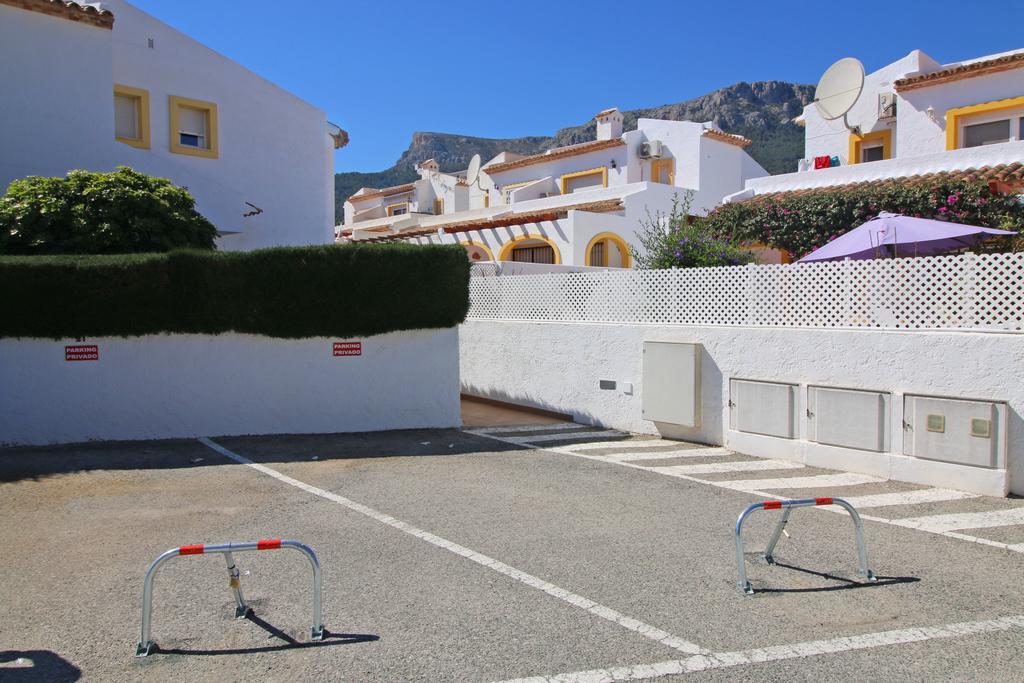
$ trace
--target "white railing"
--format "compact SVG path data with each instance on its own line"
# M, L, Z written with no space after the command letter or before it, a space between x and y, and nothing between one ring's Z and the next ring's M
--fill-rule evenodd
M469 318L479 320L524 320L550 322L572 322L844 328L1024 330L1024 253L826 262L822 263L663 270L615 270L600 272L471 277Z

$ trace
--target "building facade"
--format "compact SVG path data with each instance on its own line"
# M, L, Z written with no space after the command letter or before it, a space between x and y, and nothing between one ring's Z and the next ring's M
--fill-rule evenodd
M0 104L0 147L0 191L15 179L32 175L61 176L74 169L108 171L121 164L187 187L196 198L198 210L215 224L221 233L217 246L223 249L249 249L279 245L324 244L333 240L333 152L347 141L347 133L328 122L324 112L122 0L86 4L56 0L0 0L0 84L5 92Z
M418 167L421 179L407 185L381 189L363 188L346 202L346 222L339 232L342 239L462 244L473 261L514 261L594 267L629 267L632 261L630 247L640 247L637 235L647 220L670 213L674 202L682 203L689 194L691 214L705 214L719 204L723 197L744 187L746 181L768 173L743 150L751 141L704 123L640 119L636 130L623 132L623 115L615 108L596 115L597 139L528 156L504 152L483 165L480 181L470 184L463 173L442 173L431 159Z

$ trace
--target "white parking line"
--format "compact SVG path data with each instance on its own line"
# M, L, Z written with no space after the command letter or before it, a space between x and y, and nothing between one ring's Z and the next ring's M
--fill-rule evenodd
M570 683L647 680L667 676L762 663L832 654L934 640L949 639L1024 628L1024 614L988 620L956 623L934 627L910 628L739 651L714 653L650 664L573 672L551 676L539 676L509 680L503 683Z
M592 429L590 425L562 422L563 423L539 424L522 426L469 428L462 430L468 433L475 434L482 434L527 433L559 429L564 430Z
M1014 508L1001 510L970 513L958 513L907 518L898 518L891 520L894 525L938 533L954 531L961 529L975 529L1024 524L1024 508Z
M199 441L213 450L230 459L299 489L328 500L438 547L446 550L545 593L562 601L675 650L690 654L705 654L709 651L693 643L621 613L611 608L569 591L487 556L433 534L347 498L305 483L241 456L203 436Z
M802 464L789 461L773 460L751 460L753 461L722 462L688 465L679 465L659 467L645 466L646 469L668 474L700 474L772 470L800 469L805 468Z
M970 493L946 489L933 488L881 494L848 497L843 498L857 508L880 507L898 505L908 505L933 502L940 502L969 499L980 497L979 494Z
M530 436L513 436L499 437L509 441L509 442L521 445L530 445L536 443L582 438L586 438L619 437L628 438L629 435L618 431L610 430L605 430L601 431L579 432L568 432ZM614 447L614 442L609 442Z
M869 475L850 473L839 473L824 475L814 475L803 477L777 478L771 479L717 481L714 484L735 490L748 491L758 491L766 489L793 488L819 488L849 486L870 483L877 483L885 480Z
M582 451L596 449L624 449L658 447L679 447L683 445L683 442L659 439L650 439L648 440L633 440L617 442L596 442L573 444L565 447L575 451Z
M631 462L647 460L662 460L680 458L726 457L737 455L728 449L691 449L653 452L619 452L592 456L612 462Z

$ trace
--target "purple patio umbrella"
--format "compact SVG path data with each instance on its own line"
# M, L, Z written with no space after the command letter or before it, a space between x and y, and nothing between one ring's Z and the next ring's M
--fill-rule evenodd
M800 263L832 260L924 256L934 255L957 249L973 246L987 235L1014 235L1016 232L882 212L876 217L853 229L799 260Z

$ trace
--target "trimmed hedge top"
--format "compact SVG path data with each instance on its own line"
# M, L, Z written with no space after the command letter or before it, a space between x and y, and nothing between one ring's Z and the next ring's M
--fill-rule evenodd
M346 245L277 248L246 252L175 251L163 254L76 256L0 257L0 337L64 338L182 333L214 334L234 332L285 338L365 336L403 330L450 327L463 322L469 306L468 288L470 265L462 246L394 244Z

